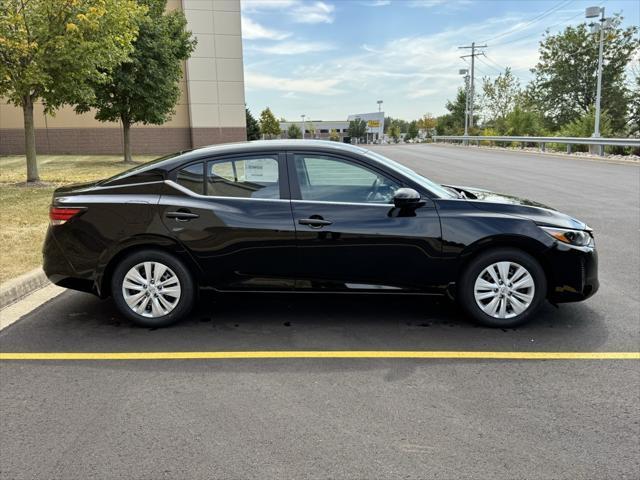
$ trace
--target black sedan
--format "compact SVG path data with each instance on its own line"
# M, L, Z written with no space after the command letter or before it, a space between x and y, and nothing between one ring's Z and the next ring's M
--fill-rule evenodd
M554 303L585 300L598 290L597 261L592 230L582 222L537 203L474 188L440 185L383 156L363 148L331 142L291 140L242 143L208 147L164 157L100 182L60 188L54 192L50 213L51 220L43 249L45 273L56 285L113 297L122 314L142 326L166 326L186 316L195 302L200 288L239 292L351 292L358 293L444 295L454 298L479 323L490 326L514 326L529 320L545 298Z

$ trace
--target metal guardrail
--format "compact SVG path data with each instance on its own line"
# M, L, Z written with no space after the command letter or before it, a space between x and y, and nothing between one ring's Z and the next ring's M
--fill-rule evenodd
M546 143L567 144L567 153L571 153L571 145L594 145L599 147L599 154L603 156L604 152L603 146L623 146L640 147L640 139L629 138L583 137L545 137L523 136L433 136L433 142L441 141L461 141L467 144L474 141L478 146L481 141L489 141L509 143L516 142L520 142L523 146L527 143L536 143L540 145L540 150L545 151Z

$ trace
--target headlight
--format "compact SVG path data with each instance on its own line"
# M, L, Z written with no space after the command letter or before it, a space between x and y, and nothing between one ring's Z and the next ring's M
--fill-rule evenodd
M591 232L582 230L574 230L551 227L540 227L547 233L559 241L568 244L576 246L589 246L593 245L593 237Z

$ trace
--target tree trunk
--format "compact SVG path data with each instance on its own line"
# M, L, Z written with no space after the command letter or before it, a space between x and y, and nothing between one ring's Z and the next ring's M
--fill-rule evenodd
M40 181L38 170L36 151L34 116L33 98L29 95L28 95L23 98L24 127L25 133L25 149L27 169L27 183Z
M122 119L123 131L124 156L124 163L133 163L131 151L130 132L131 124L128 119L123 117Z

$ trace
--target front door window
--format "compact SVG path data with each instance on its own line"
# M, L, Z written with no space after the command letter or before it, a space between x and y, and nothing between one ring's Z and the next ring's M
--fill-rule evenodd
M353 203L389 204L393 202L394 192L401 187L398 183L370 169L353 162L325 156L310 154L298 154L294 159L302 200Z

